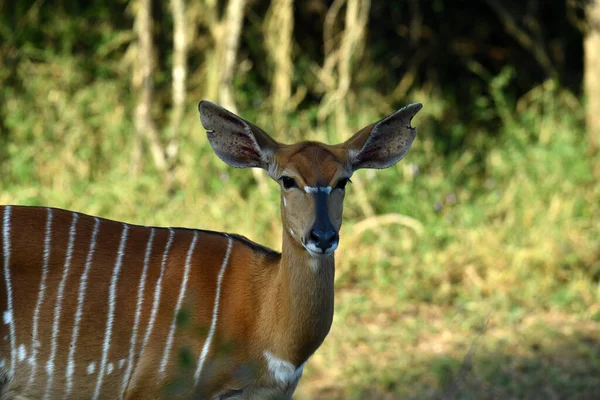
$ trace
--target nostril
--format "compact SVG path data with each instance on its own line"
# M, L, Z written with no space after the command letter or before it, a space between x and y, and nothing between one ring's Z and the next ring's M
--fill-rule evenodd
M311 241L318 242L321 240L321 234L320 236L321 231L317 230L312 230L310 233L309 237Z
M337 236L337 233L334 231L329 231L327 232L326 232L323 239L327 242L330 243L335 241Z

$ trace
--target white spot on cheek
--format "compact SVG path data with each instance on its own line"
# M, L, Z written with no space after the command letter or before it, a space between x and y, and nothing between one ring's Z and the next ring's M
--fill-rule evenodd
M284 208L285 207L287 207L287 202L285 197L283 197Z
M292 231L294 230L290 228L290 233L293 237L295 235L294 231Z
M26 357L26 348L24 344L21 344L18 349L18 359L19 361L23 361Z
M90 375L94 373L95 371L95 362L93 362L89 364L87 368L87 374Z
M12 324L12 313L9 311L5 311L3 314L3 320L4 324L9 325L11 322Z

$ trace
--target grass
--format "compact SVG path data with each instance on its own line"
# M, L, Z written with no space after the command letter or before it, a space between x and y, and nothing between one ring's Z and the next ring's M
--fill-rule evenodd
M328 341L307 367L305 379L299 390L298 398L348 399L353 398L410 399L572 398L589 399L596 398L599 383L600 357L599 329L597 323L580 317L557 312L539 312L526 315L509 323L501 322L504 316L491 312L478 318L471 313L439 307L412 304L406 311L398 313L386 306L370 315L356 313L339 317ZM347 301L361 294L352 293L340 296Z
M412 97L426 105L414 122L420 134L406 160L385 171L359 171L348 192L337 267L335 320L330 336L308 364L297 394L298 399L378 398L383 399L594 398L600 386L600 224L600 165L597 158L587 156L579 102L548 83L513 107L501 92L507 73L491 83L485 114L500 121L496 132L469 124L442 125L443 100L416 91ZM249 171L235 170L222 164L210 149L191 103L185 119L177 180L181 186L171 195L165 191L160 177L149 163L137 178L128 175L132 141L131 110L122 87L106 77L87 85L68 61L57 60L43 64L20 65L26 88L7 97L4 124L9 130L0 167L0 204L50 205L140 224L198 227L236 232L279 249L278 187L271 182L262 193ZM342 140L348 135L314 123L314 110L299 111L291 122L294 132L308 132L309 138ZM371 105L356 104L353 128L381 117ZM268 118L249 114L249 120L260 119L268 130Z

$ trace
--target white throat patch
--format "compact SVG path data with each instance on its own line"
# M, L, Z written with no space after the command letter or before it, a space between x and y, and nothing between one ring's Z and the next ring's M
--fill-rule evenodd
M277 383L284 385L292 384L298 381L302 375L304 364L297 368L291 362L278 358L269 351L265 351L264 354L268 368L272 376Z

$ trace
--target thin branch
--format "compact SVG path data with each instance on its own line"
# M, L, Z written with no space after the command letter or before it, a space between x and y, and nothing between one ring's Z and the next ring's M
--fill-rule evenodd
M396 213L391 214L375 215L364 219L354 225L352 231L352 238L359 238L365 231L372 230L378 230L387 225L400 225L408 228L415 232L418 236L422 236L424 231L423 225L417 220L411 217Z
M345 0L335 0L331 6L328 10L326 14L323 29L323 35L324 53L327 55L331 54L336 47L334 32L335 22L340 11L342 6L345 4Z
M519 27L519 26L513 17L498 0L485 0L494 11L503 24L506 32L516 40L523 48L532 53L537 62L548 75L553 78L558 77L558 74L540 39L534 40L531 35Z
M393 90L390 96L391 99L395 100L404 98L404 97L417 78L418 70L428 54L428 50L418 50L414 55L407 64L406 70L397 86Z

